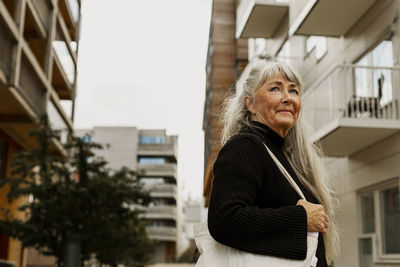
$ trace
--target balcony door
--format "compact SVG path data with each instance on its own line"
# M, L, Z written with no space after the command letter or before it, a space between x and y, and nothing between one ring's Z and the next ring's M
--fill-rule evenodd
M391 39L387 40L384 40L371 50L366 53L366 54L354 64L360 66L355 68L354 72L355 78L355 90L354 94L356 98L362 98L371 100L373 99L378 103L380 107L384 107L388 105L392 102L393 96L392 76L393 68L393 47Z

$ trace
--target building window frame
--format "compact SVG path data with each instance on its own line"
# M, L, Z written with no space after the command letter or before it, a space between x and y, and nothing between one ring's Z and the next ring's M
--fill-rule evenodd
M393 254L385 253L384 250L385 235L383 232L384 224L383 219L384 213L383 215L382 193L386 190L396 188L400 192L400 177L394 177L383 182L361 189L357 192L358 210L358 223L359 227L358 238L358 247L359 259L361 260L361 248L360 246L361 240L371 239L372 245L372 259L372 264L379 263L400 263L400 253L391 253ZM372 194L373 198L374 220L373 219L374 227L374 231L363 233L362 197L368 194ZM363 266L361 261L360 263L359 267ZM400 206L400 203L396 204Z

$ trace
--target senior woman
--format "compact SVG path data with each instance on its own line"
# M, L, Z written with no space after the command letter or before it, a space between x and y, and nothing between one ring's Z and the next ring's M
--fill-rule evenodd
M208 228L213 238L220 243L241 250L253 253L301 260L306 258L307 250L307 232L320 232L316 254L318 267L326 267L330 264L338 249L337 231L333 219L333 199L330 191L325 182L326 177L317 150L307 139L301 117L301 96L303 89L298 75L284 63L263 61L252 68L236 86L235 94L227 100L222 118L223 125L222 138L223 145L214 164L214 177L208 212ZM300 188L308 201L302 200L283 175L267 151L266 144L286 169Z

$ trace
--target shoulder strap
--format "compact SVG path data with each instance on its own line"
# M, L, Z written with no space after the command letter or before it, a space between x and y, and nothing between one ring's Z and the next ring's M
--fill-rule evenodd
M264 142L264 144L268 152L277 165L280 170L291 185L299 195L302 199L306 200L306 199L303 193L291 176L287 171L285 168L268 147Z

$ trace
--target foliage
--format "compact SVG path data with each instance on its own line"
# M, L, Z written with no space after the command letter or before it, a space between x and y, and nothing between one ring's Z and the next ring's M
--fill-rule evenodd
M36 139L38 146L31 150L18 153L12 163L12 172L11 177L0 181L0 186L9 186L9 191L7 197L10 203L22 197L29 198L24 205L20 206L19 210L28 214L26 221L10 215L8 210L4 211L5 217L0 223L2 230L8 235L18 239L22 242L24 247L33 247L39 250L44 254L55 256L61 267L63 261L64 245L66 234L72 234L81 236L81 261L88 260L93 253L100 262L114 265L118 263L125 263L129 262L131 266L144 261L146 256L151 249L151 243L147 238L145 231L145 223L140 217L140 212L138 208L133 208L147 205L151 200L149 194L142 189L136 178L136 173L124 167L117 171L113 171L107 168L107 162L95 155L94 151L103 147L99 144L85 141L77 137L72 137L63 147L69 156L63 155L55 149L54 140L58 138L59 132L52 130L45 116L41 121L39 128L31 132L32 137Z

